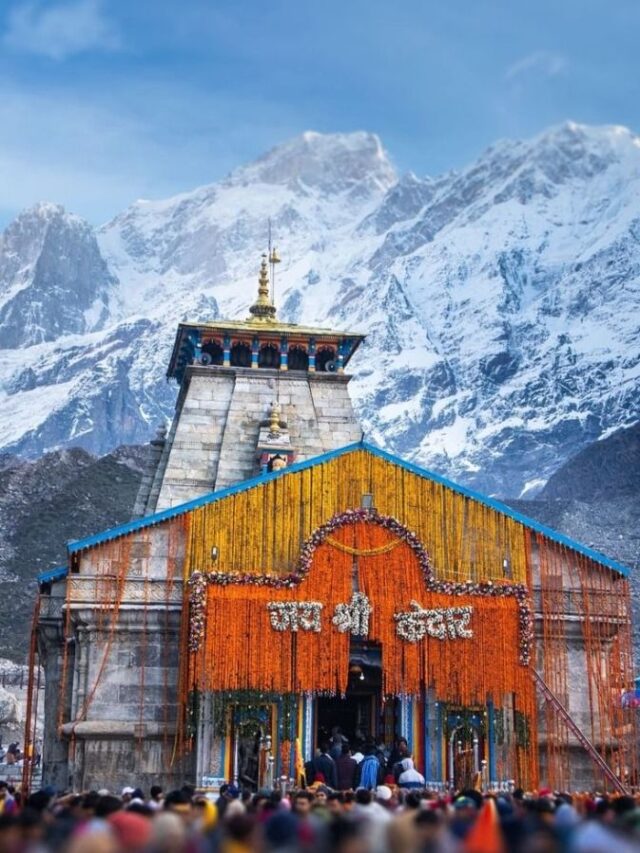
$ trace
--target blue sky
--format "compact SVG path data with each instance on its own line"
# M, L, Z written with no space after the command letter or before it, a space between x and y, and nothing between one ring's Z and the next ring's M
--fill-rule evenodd
M595 124L623 124L640 131L640 80L637 42L640 31L640 0L340 0L268 0L180 0L0 0L0 224L39 199L54 200L99 225L139 197L160 198L218 179L231 169L308 128L327 132L363 129L378 132L398 169L431 175L467 164L499 137L527 137L566 119Z

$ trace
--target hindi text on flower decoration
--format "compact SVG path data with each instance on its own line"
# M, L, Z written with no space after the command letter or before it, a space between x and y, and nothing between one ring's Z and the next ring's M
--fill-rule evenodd
M320 618L323 604L319 602L272 602L267 603L267 609L270 614L270 622L273 629L279 631L309 631L317 633L321 631L321 623Z
M335 609L335 613L332 620L338 631L342 633L350 632L352 636L367 637L369 632L369 619L372 609L368 598L364 593L358 592L354 592L349 603L346 604L342 603L337 605Z
M396 632L399 637L409 642L415 643L427 636L442 640L446 639L467 638L473 637L473 632L469 625L473 610L472 606L463 607L424 609L415 601L410 601L411 610L394 614L394 619L397 623Z

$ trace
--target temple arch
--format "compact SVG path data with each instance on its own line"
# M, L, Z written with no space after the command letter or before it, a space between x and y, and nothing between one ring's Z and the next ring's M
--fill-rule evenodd
M230 362L231 366L246 367L251 367L251 347L246 343L241 341L233 344L230 351Z

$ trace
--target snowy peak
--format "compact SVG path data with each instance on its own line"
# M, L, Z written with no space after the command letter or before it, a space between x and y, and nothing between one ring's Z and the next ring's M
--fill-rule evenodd
M562 462L600 436L640 419L640 352L640 147L633 133L618 127L592 128L567 122L530 140L498 142L465 169L426 179L409 173L398 179L377 136L365 133L323 135L309 132L278 147L220 182L166 200L137 202L98 231L99 252L89 226L48 204L27 213L10 226L0 244L1 347L29 345L0 362L0 447L35 456L47 449L77 444L102 454L120 442L145 442L160 421L171 416L176 391L163 380L177 321L243 317L255 293L259 256L266 246L268 220L284 262L277 269L275 287L279 316L293 322L362 329L369 335L353 360L352 392L366 435L391 450L488 493L533 495Z
M60 205L41 203L25 211L10 224L0 238L0 348L16 348L54 340L67 333L82 333L102 328L108 319L110 292L115 282L102 258L91 226L79 217L67 213Z
M100 229L98 237L102 253L122 283L120 302L136 312L152 298L157 303L157 281L147 288L149 274L156 274L171 290L174 301L184 288L189 296L196 280L199 286L227 285L244 289L246 296L228 307L230 315L244 314L253 295L256 264L268 241L269 220L278 246L287 245L291 257L315 239L321 243L336 227L349 226L367 216L396 182L396 175L378 137L370 133L326 134L307 132L277 147L249 165L237 169L223 181L160 202L139 201ZM251 264L251 281L242 282L248 272L247 261Z
M592 154L604 155L608 153L612 159L622 159L640 148L640 137L628 128L620 125L604 125L594 126L568 121L548 129L532 139L529 143L521 143L529 146L533 149L557 150L563 153L569 153L575 160L577 154L581 153L585 156Z
M46 202L41 202L30 208L25 210L11 223L0 237L0 252L4 263L3 276L0 282L3 292L7 288L6 274L11 269L17 271L19 263L24 269L36 261L50 230L65 226L72 229L83 223L81 219L68 215L62 206ZM86 230L90 230L90 226L85 223Z
M254 162L236 170L229 176L228 182L235 185L246 185L256 183L280 184L292 186L297 184L327 193L338 193L359 188L362 193L369 191L375 193L384 192L396 182L397 177L379 138L374 134L363 132L343 134L324 134L308 131L286 143L277 146Z
M384 197L374 211L363 220L359 230L363 233L370 229L380 236L391 228L416 217L425 206L431 203L443 186L447 184L448 176L435 180L428 178L420 179L414 173L410 172L401 176L399 180L387 191Z
M565 229L567 239L574 239L577 253L583 242L593 245L594 235L592 226L611 218L621 221L638 215L636 194L640 189L640 139L625 128L615 126L593 127L568 122L527 141L503 140L486 149L475 162L459 172L452 172L434 179L403 178L389 190L380 206L368 217L364 225L374 224L377 233L386 233L385 240L375 256L375 263L389 263L392 258L408 255L431 243L438 234L452 227L466 228L486 219L494 233L501 232L504 224L523 229L522 236L531 233L527 219L532 215L541 224L535 213L539 212L557 238Z
M640 140L626 128L617 126L592 127L571 122L567 122L548 130L529 141L503 141L489 148L470 169L463 171L462 179L482 173L497 191L496 200L501 202L514 198L524 204L536 196L552 197L570 182L589 181L611 170L615 172L623 170L626 176L639 174L640 166ZM499 188L495 185L498 180L504 184Z

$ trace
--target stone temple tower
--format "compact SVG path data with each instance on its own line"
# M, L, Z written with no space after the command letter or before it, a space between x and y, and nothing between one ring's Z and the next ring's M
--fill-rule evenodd
M350 378L343 369L363 339L362 335L279 322L271 297L268 265L278 261L275 251L261 259L257 298L244 322L180 323L167 375L181 384L171 431L153 442L155 457L152 469L143 481L136 507L136 515L143 516L172 507L197 497L359 440L363 436L346 389Z

